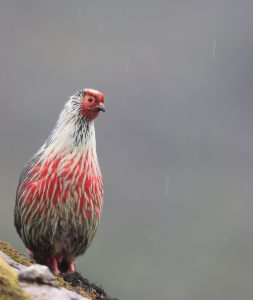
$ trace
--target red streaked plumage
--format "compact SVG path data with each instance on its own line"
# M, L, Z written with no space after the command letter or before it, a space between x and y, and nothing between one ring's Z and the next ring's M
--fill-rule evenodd
M104 111L104 97L102 93L91 89L85 89L72 96L65 106L52 133L46 142L30 161L21 174L17 192L15 211L15 225L19 234L27 247L33 254L34 258L37 262L47 264L56 273L60 271L74 271L74 261L77 256L84 253L90 244L95 234L100 220L103 203L103 188L102 177L97 158L95 137L94 120L98 115L100 110Z
M69 196L70 192L67 185L63 193L62 183L64 179L65 180L72 181L75 173L76 182L74 190L78 196L80 206L84 206L85 199L84 194L79 195L79 189L85 192L87 196L87 201L93 201L90 192L90 187L92 187L96 197L100 198L102 192L100 187L102 178L100 174L97 174L92 162L90 164L86 155L86 160L84 160L84 164L83 169L80 165L82 160L81 157L71 172L69 172L70 168L73 164L73 161L66 164L63 168L64 171L58 175L59 170L57 169L61 167L61 159L56 157L55 157L53 161L46 161L44 166L40 168L36 164L31 171L35 179L31 181L29 180L22 186L21 191L22 196L21 201L25 200L25 205L28 206L30 205L31 199L35 198L38 201L43 201L43 198L41 196L41 190L47 190L47 198L52 199L53 205L57 205L59 199L61 199L63 205L70 198ZM87 173L91 172L91 179L87 176L85 176L85 169L86 164L87 166ZM44 179L47 174L51 176ZM29 192L29 196L27 197L27 192ZM40 178L38 183L37 178ZM51 172L48 170L51 169Z

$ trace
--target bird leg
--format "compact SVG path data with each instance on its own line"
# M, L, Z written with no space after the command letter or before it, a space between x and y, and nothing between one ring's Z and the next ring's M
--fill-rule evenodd
M71 272L71 273L75 272L75 266L73 261L69 263L69 272Z
M62 257L56 258L48 258L50 257L46 258L41 261L38 262L41 264L45 264L49 267L55 275L59 275L60 273L58 266L58 262L61 262L63 258ZM34 255L33 251L27 248L29 254L32 260L38 261L39 260L35 258ZM74 265L73 263L70 263L69 268L70 272L74 272ZM70 270L72 270L73 268L73 271Z
M51 261L51 266L52 270L55 275L59 275L60 273L60 272L58 268L58 262L56 258L52 258Z

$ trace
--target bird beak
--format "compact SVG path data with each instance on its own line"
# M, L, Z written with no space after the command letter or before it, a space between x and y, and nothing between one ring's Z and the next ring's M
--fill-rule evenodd
M101 111L105 112L105 107L103 103L102 102L100 103L99 104L96 108L99 110L97 111Z

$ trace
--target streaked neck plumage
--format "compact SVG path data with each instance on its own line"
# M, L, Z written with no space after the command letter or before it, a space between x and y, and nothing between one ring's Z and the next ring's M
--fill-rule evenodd
M41 149L41 161L45 161L56 156L61 156L64 160L79 159L83 156L87 154L88 158L92 153L94 161L98 168L98 163L96 151L96 144L95 131L94 120L90 120L85 118L81 113L79 108L73 103L73 99L70 99L66 104L63 110L60 115L55 127L52 132L48 139Z

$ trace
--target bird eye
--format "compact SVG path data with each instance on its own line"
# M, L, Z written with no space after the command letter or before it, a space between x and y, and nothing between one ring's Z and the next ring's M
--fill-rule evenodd
M93 98L89 97L88 100L88 102L92 102L93 100Z

